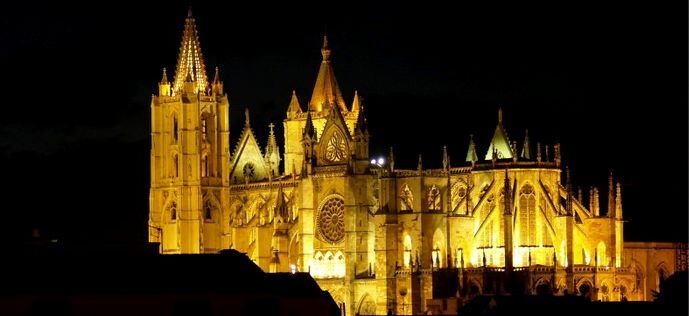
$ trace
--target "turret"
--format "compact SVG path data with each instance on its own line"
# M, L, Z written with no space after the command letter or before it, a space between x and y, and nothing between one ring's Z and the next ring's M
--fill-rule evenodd
M266 147L265 155L264 159L269 167L269 172L271 176L276 176L280 174L279 170L280 156L279 148L277 144L276 139L274 132L274 124L270 122L269 127L269 132L268 143Z
M288 118L293 119L297 114L301 114L302 112L301 106L300 106L297 95L295 90L293 90L288 108L287 113Z
M215 66L214 80L213 78L212 89L212 93L216 95L222 95L224 94L224 90L223 83L220 79L219 72L219 68Z
M170 96L171 94L171 85L168 79L166 68L163 68L162 77L162 78L159 84L159 96Z

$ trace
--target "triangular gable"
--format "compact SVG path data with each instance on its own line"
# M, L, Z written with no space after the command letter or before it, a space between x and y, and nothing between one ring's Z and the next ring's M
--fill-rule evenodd
M497 158L500 159L512 158L513 156L509 141L501 123L499 123L495 131L494 135L492 139L487 154L486 152L485 160L492 160L494 150L497 154Z
M345 163L349 160L350 152L350 143L352 139L344 118L338 107L334 106L331 108L321 136L317 145L319 153L319 164L341 164Z
M240 183L253 182L265 180L268 178L268 168L266 164L260 148L250 127L246 126L243 131L239 142L232 157L232 165L230 175L232 183ZM254 174L251 178L245 180L245 169L247 175Z

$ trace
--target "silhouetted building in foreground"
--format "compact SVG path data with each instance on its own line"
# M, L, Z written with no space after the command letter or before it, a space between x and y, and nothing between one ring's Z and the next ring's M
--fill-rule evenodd
M228 250L218 254L194 255L126 255L120 254L81 256L58 250L45 255L21 256L3 263L5 273L0 284L0 314L5 315L278 315L340 315L340 310L330 295L321 289L308 273L265 273L245 255L235 250Z

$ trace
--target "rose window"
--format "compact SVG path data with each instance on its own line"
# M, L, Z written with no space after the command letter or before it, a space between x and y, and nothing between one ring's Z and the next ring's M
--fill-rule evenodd
M341 242L344 238L344 201L338 197L332 197L325 202L320 211L317 219L319 231L324 240L332 244Z

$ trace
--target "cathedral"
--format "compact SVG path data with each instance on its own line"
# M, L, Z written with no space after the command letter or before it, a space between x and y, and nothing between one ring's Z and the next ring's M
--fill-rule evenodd
M674 271L687 269L686 244L624 241L623 188L610 173L607 188L574 192L561 156L559 144L542 144L531 141L527 133L520 142L509 138L499 110L491 143L475 145L471 137L465 158L451 162L445 150L441 169L425 169L421 157L412 169L397 168L392 147L386 159L371 159L365 107L358 93L353 91L351 102L346 102L336 79L327 37L322 38L321 60L310 99L300 101L294 90L284 109L284 145L277 142L272 122L268 127L252 126L248 109L245 113L244 128L236 137L229 135L229 100L216 67L212 78L208 77L194 18L190 10L185 24L174 78L163 69L159 88L151 102L151 174L149 223L149 241L159 243L162 254L213 253L228 248L240 250L266 272L307 271L349 314L416 313L447 310L447 301L483 294L576 294L603 301L651 300L660 283ZM270 134L264 143L254 136L253 128L267 128Z

